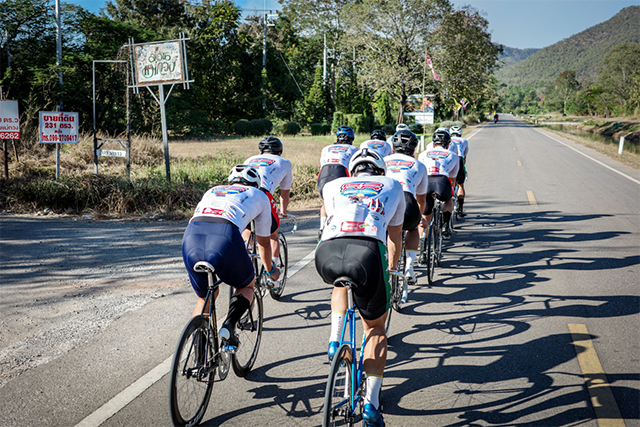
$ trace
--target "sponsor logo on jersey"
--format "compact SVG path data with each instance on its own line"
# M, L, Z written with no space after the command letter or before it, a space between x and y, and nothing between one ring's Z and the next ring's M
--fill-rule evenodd
M345 221L341 223L341 227L340 231L343 232L364 232L365 228L365 223L363 222Z
M272 165L275 163L275 159L263 158L255 158L249 162L249 166L256 167L256 168L267 167Z
M344 153L348 151L349 149L348 147L344 146L331 146L328 148L328 152L335 153Z
M221 209L218 209L209 207L205 207L202 211L202 214L208 215L212 215L221 216L225 214L225 211Z
M430 151L427 153L427 157L428 157L431 159L437 158L440 159L444 159L448 157L449 155L449 153L445 151Z
M360 200L364 198L373 197L378 195L382 190L384 185L382 183L374 182L349 182L342 185L340 189L340 193L344 196L348 197L352 200Z
M381 149L385 144L382 142L367 142L366 147L373 149Z
M223 197L229 195L241 194L249 189L243 186L219 186L212 189L211 192L214 196L219 197Z
M399 160L390 160L386 162L387 168L388 171L392 172L396 172L402 170L408 170L412 168L415 163L415 162L411 161Z

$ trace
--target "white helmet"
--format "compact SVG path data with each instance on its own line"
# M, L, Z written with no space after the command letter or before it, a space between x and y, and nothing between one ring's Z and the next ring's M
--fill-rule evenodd
M401 130L407 130L409 129L408 125L404 123L401 123L397 125L395 131L396 129L396 133L397 132Z
M363 148L355 153L352 157L349 164L349 171L352 176L355 176L358 172L365 171L375 175L386 175L386 165L384 159L376 152L367 148Z
M455 136L462 137L462 132L463 134L462 128L459 126L454 126L450 128L449 131L452 137Z
M252 186L256 188L259 188L261 184L261 179L259 174L257 170L249 165L240 164L233 167L228 178L229 184L234 184L238 183L243 185Z

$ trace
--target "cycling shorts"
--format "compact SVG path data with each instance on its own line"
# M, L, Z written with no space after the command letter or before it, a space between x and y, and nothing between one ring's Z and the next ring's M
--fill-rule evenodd
M271 233L272 235L279 227L279 216L277 210L277 206L274 199L272 193L267 190L261 187L260 190L261 190L266 194L269 199L269 200L271 207L272 218Z
M388 311L390 298L390 285L388 269L387 250L383 243L375 239L367 237L341 237L320 242L317 247L315 257L316 268L325 283L332 284L338 278L342 276L349 276L358 286L353 291L355 303L363 319L372 320L378 319Z
M412 193L404 191L406 207L403 226L403 230L413 230L417 228L420 222L421 216L420 210L417 201L415 197Z
M317 186L322 198L322 191L325 184L338 178L347 177L349 176L347 168L339 164L327 164L321 168L318 177Z
M190 222L184 233L182 247L183 260L193 288L197 295L202 298L206 297L208 286L208 277L206 273L198 273L193 270L193 266L199 261L206 261L215 267L215 273L223 282L236 288L244 288L254 280L254 269L238 227L229 221L218 218L205 219Z
M441 175L428 176L427 201L426 211L422 213L426 215L431 215L435 203L432 194L435 194L440 201L447 202L452 198L452 187L451 182L447 176Z
M466 178L466 174L465 163L464 158L460 157L459 162L459 170L457 175L456 180L458 184L462 184L465 182Z

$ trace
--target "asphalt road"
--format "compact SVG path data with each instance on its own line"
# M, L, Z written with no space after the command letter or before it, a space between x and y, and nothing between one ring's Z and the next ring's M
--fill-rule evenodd
M421 276L401 314L393 313L383 391L385 419L388 426L598 426L598 418L614 425L640 426L640 273L640 172L563 138L502 114L500 122L480 127L470 138L467 217L460 221L446 249L433 287ZM73 221L69 219L1 215L0 332L0 426L169 426L167 364L195 301L180 260L180 241L186 222ZM281 301L266 299L263 341L254 370L243 380L231 373L226 380L215 385L204 426L319 426L328 365L326 351L329 330L330 288L321 282L312 262L304 264L314 250L318 218L301 216L299 232L288 235L291 264L305 265L291 277Z

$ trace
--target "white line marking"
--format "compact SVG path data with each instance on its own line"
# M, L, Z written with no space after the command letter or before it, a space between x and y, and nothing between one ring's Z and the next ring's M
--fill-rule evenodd
M173 357L172 355L113 398L84 419L74 427L97 427L114 415L122 409L137 397L167 374L169 373ZM307 265L315 256L315 250L314 250L289 269L287 277L289 279Z
M630 180L635 183L640 185L640 181L637 180L597 160L569 145L559 140L536 128L533 128L537 131L543 135L565 146L586 157L591 160L612 171Z

